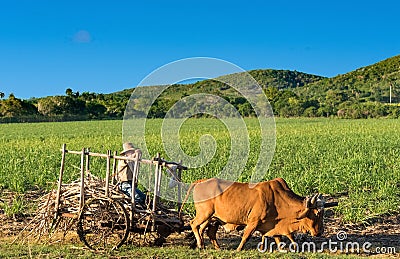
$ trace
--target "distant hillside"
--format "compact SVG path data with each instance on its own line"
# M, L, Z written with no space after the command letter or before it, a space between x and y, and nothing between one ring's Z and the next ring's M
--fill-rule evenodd
M295 71L266 69L253 70L249 72L264 90L273 108L275 115L287 117L296 116L319 117L323 116L327 117L334 116L349 118L389 117L400 118L399 106L389 105L390 85L392 85L392 103L400 103L400 56L396 56L377 63L345 74L330 78ZM183 97L198 93L208 93L223 97L233 105L245 116L253 116L254 114L249 104L240 94L230 87L216 80L205 80L192 84L179 84L171 86L160 97L157 101L157 105L151 112L150 117L162 117L169 108L177 101ZM237 74L227 75L234 80L238 76L236 82L241 81ZM128 95L131 90L116 93Z
M308 117L325 117L360 118L385 117L400 118L400 106L395 104L400 102L400 56L396 56L372 65L360 68L345 74L330 78L295 71L266 69L252 70L248 72L256 80L263 89L269 100L276 116L287 117L303 116ZM83 92L74 92L70 89L66 89L66 96L52 96L27 100L21 100L12 95L5 99L0 90L0 122L27 121L51 121L99 119L121 119L124 114L126 105L134 88L107 94ZM148 118L162 118L175 102L191 94L204 93L217 95L225 99L231 104L244 116L256 116L249 102L233 88L214 79L200 81L192 84L174 84L164 91L152 106ZM222 75L236 84L244 84L239 74ZM132 110L133 114L143 115L142 107L146 100L140 100ZM393 104L389 105L390 99L390 87L392 88L391 99ZM158 86L145 86L149 87L160 87Z
M296 89L295 92L304 98L310 100L317 100L325 96L328 91L343 95L343 99L363 102L368 101L389 103L389 91L391 83L392 85L392 102L398 103L400 99L400 55L385 60L369 66L363 67L351 72L331 78L327 78L308 84L304 87Z
M305 85L319 81L326 78L321 76L304 73L296 71L284 70L279 70L267 69L261 70L253 70L249 71L252 77L259 83L261 87L266 88L271 87L275 87L281 90L282 89L301 87Z
M156 104L150 112L152 117L162 117L169 108L176 102L186 96L201 93L206 93L220 96L227 100L237 108L247 115L251 114L251 111L243 111L243 107L247 107L248 105L242 96L232 87L217 80L212 79L204 80L190 84L176 84L172 85L165 90L158 99ZM270 87L280 90L296 88L325 78L320 76L295 71L266 69L261 69L257 70L252 70L248 72L258 83L264 90ZM134 89L127 89L106 95L108 98L123 97L128 99ZM236 74L224 75L239 84L242 78L240 74Z
M300 87L310 83L326 78L321 76L313 75L296 71L284 70L262 69L247 71L258 83L263 88L274 87L280 90ZM177 84L170 87L162 96L168 99L179 99L183 96L199 93L207 93L227 97L237 97L240 95L229 86L217 80L212 79L200 81L192 84ZM225 75L240 85L241 73L235 74Z

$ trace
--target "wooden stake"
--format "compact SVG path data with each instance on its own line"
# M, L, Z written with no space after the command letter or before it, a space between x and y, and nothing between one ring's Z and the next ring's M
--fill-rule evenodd
M134 215L134 213L136 206L135 196L137 185L137 181L139 170L139 165L140 165L139 161L140 157L136 156L135 158L133 171L132 180L132 184L131 203L131 211L130 216L132 227L133 227L134 220L133 222Z
M178 181L177 192L177 202L178 210L179 210L182 204L181 194L182 190L182 180L181 182L182 170L180 166L179 166L177 172L177 178L176 180ZM182 164L182 160L180 160L179 163L180 165Z
M106 171L106 175L105 192L105 196L108 197L109 195L109 182L110 172L111 156L111 150L108 150L107 153L107 158Z
M156 160L157 158L155 169L155 179L153 193L153 203L152 210L154 213L156 209L157 199L157 193L158 187L157 185L159 181L158 179L159 177L159 172L158 174L159 168L159 163L160 155L158 152L157 155Z
M116 161L115 156L117 156L117 151L114 151L113 160L112 175L112 184L115 185L116 183L116 170L117 162L116 164L117 160Z
M66 144L63 144L62 147L62 156L60 170L58 182L58 186L56 198L55 205L55 217L53 218L57 218L58 214L60 198L61 188L62 184L62 180L64 169L65 160L66 148Z
M90 154L89 156L90 152L90 148L87 148L86 151L86 173L87 175L90 171Z
M155 180L153 194L153 203L152 210L153 214L154 214L156 210L156 206L158 199L157 194L158 196L158 186L159 180L160 162L160 155L161 154L157 153L155 171ZM151 230L154 231L156 230L155 220L153 220L152 223Z
M163 173L162 168L163 168L161 163L157 166L159 166L158 173L157 189L156 191L157 197L157 202L159 201L160 193L161 184L162 176L162 171Z
M80 194L79 209L82 209L84 204L84 186L85 170L84 172L85 166L85 148L82 149L81 158L81 177L80 190Z

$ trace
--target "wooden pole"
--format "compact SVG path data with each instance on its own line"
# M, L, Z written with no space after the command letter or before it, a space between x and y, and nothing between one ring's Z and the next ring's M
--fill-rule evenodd
M140 159L139 157L135 157L136 159L134 163L133 173L132 178L132 184L131 203L131 214L130 216L132 227L134 222L133 222L135 207L136 205L135 196L137 185L137 180L139 169L139 164L140 166L139 159Z
M107 160L106 171L106 175L105 192L105 196L108 197L109 195L109 184L110 172L111 156L111 150L108 150L107 153Z
M132 181L131 196L131 203L132 211L133 211L136 205L135 206L135 202L136 202L134 198L135 198L135 191L136 187L135 178L135 168L133 168L132 175L133 173L132 177ZM128 168L131 170L132 170L132 168ZM128 163L128 167L130 166Z
M55 209L55 219L58 215L59 206L61 190L63 174L64 170L65 160L66 148L66 144L63 144L62 147L61 152L62 150L62 156L60 170L58 182L57 195L56 194Z
M85 170L85 148L82 149L81 160L81 181L80 198L79 207L81 210L84 204L84 186Z
M136 157L136 161L133 163L135 164L134 167L135 165L134 169L135 169L133 177L133 181L135 181L135 184L137 188L138 177L140 166L140 157Z
M182 183L181 179L182 173L182 169L179 167L177 171L177 178L176 180L178 181L177 192L177 197L178 195L177 200L178 210L179 210L182 204L181 194L182 190ZM180 159L179 164L182 164L182 160L181 161Z
M153 194L153 204L152 208L153 216L156 210L156 206L158 199L157 194L158 196L158 186L159 180L160 162L160 155L161 154L157 153L155 171L155 180ZM151 230L154 231L156 230L155 219L154 217L153 220Z
M158 187L157 187L159 175L158 170L159 172L159 163L160 155L158 152L157 155L156 160L157 158L155 169L155 178L153 194L153 203L152 210L154 213L156 209L157 197L157 193Z
M114 151L113 160L112 175L112 184L115 185L116 183L116 170L117 162L116 164L117 160L116 161L115 156L117 156L117 151Z
M159 165L158 174L157 190L157 202L158 202L160 195L161 182L162 178L162 167L163 166Z
M90 148L87 148L85 154L86 152L86 174L89 174L90 170L90 154L89 156L90 152Z

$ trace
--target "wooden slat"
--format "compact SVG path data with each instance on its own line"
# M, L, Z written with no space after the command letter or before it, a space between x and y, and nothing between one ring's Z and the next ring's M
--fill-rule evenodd
M59 207L60 197L62 182L63 175L65 162L65 158L66 144L63 144L62 149L62 156L60 170L58 182L58 186L56 198L55 205L55 217L53 218L56 218L58 214Z
M84 204L84 187L85 173L84 168L85 170L85 151L83 147L81 154L81 177L80 190L80 194L79 207L81 210Z
M141 164L142 163L149 164L156 164L158 163L162 165L163 166L167 166L165 165L170 164L177 165L179 169L187 170L188 168L180 164L175 162L162 160L158 161L154 160L140 159ZM85 155L97 157L107 158L108 156L107 154L95 153L95 152L75 151L69 150L65 150L66 153L75 154L81 155L82 153L83 152L85 153ZM117 160L136 161L135 160L134 158L130 158L125 156L111 155L110 158L113 158Z
M105 196L108 197L109 197L109 183L111 160L111 150L108 150L107 153L107 160L106 171L106 175L105 192Z

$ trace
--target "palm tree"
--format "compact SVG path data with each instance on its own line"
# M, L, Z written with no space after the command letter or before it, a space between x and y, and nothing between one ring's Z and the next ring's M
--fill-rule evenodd
M66 91L66 95L68 96L72 96L73 94L73 92L71 88L67 88Z

